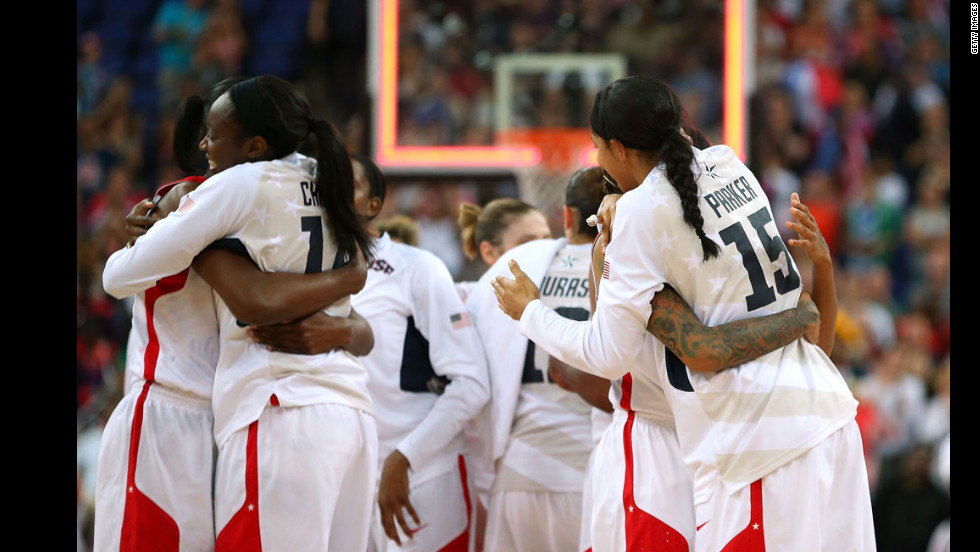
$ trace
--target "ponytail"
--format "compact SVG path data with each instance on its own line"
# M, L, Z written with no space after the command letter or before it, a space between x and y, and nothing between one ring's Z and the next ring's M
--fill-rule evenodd
M692 168L694 160L692 147L676 128L666 130L662 151L662 159L665 165L667 177L680 198L684 221L693 228L702 245L704 261L718 257L720 249L716 243L705 235L703 228L704 223L699 204L699 189Z
M518 218L537 209L523 201L515 198L500 198L491 201L482 208L472 204L466 203L461 204L458 222L461 229L461 238L466 256L471 260L475 259L480 253L480 246L485 240L497 248L502 245L504 231Z
M207 161L205 155L200 150L201 133L205 115L205 99L195 95L186 98L180 102L176 116L172 145L174 159L178 167L186 174L198 176L203 175L207 168Z
M476 229L479 217L482 212L482 208L474 204L465 202L460 204L457 222L461 230L461 240L465 256L471 260L476 259L479 252L479 245L475 240Z
M348 258L353 258L356 254L356 250L360 249L366 258L371 258L372 241L368 232L355 211L353 202L354 192L354 178L349 154L331 124L323 120L310 119L310 132L316 135L318 147L316 179L318 196L320 204L328 216L328 221L338 246L338 255L344 255Z
M179 104L176 116L172 146L174 159L179 168L187 174L199 176L205 174L208 168L207 159L200 147L207 114L213 104L222 94L230 89L234 85L247 79L243 77L229 77L214 85L209 92L206 98L195 95L186 98Z

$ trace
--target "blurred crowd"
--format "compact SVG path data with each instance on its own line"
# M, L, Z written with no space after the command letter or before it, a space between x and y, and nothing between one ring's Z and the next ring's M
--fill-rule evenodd
M838 334L833 359L857 395L881 551L910 551L948 549L950 336L950 8L948 0L757 0L756 89L751 98L748 163L768 193L780 228L788 215L790 194L798 192L814 213L837 262ZM77 382L79 506L89 500L100 425L121 395L131 303L106 296L100 277L105 258L125 243L124 215L160 184L180 178L170 145L177 101L190 94L202 94L225 76L274 73L298 83L309 95L315 114L335 122L352 151L369 153L370 102L366 92L368 6L364 0L77 0ZM493 58L508 52L623 53L631 74L649 74L668 81L677 91L693 122L716 144L721 137L724 4L721 0L400 0L398 139L402 145L492 144L493 140ZM462 257L455 220L459 204L519 193L515 181L506 177L426 178L393 178L383 217L402 213L419 223L419 244L440 254L458 279L472 279L475 269ZM530 86L520 86L512 101L522 126L585 126L592 94L605 83L586 73L543 74Z

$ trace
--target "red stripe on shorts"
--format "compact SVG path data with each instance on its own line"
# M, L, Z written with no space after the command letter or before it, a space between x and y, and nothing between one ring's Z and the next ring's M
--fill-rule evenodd
M177 551L179 547L179 528L173 518L152 500L141 492L135 482L135 477L146 399L150 388L155 381L155 371L160 350L160 345L155 329L153 316L156 301L165 295L178 291L184 287L190 270L186 269L180 273L160 279L156 285L145 292L144 303L148 336L148 341L144 354L143 376L146 381L135 406L130 438L125 505L121 537L121 550L140 552L145 551Z
M257 452L257 428L258 420L249 424L246 449L245 484L246 495L244 503L218 535L215 546L215 552L261 552L262 548L259 526L258 479Z
M624 440L625 472L623 502L625 511L625 536L627 552L646 550L689 552L690 547L682 534L659 519L644 511L636 505L634 493L634 474L632 440L632 431L635 415L633 411L628 411L628 416L624 429ZM627 394L627 380L629 373L623 378L624 398Z
M761 479L751 484L750 489L750 519L747 526L723 548L721 552L765 552L765 543L763 522L762 483Z
M161 508L137 488L135 481L136 462L138 453L145 401L152 383L148 380L144 385L136 404L131 434L124 513L120 545L120 550L132 552L179 552L179 529L176 522Z
M472 509L464 457L459 454L458 462L467 514L467 523L466 527L462 533L444 547L439 550L439 552L467 552L469 549L469 539L472 517Z

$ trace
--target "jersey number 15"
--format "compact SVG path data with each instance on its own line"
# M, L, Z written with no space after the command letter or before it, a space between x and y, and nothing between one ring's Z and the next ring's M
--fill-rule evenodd
M742 223L737 222L725 228L719 233L725 244L735 244L742 258L742 263L748 274L753 292L745 298L747 309L750 312L775 302L776 298L775 292L783 295L799 288L801 284L801 279L795 268L787 248L778 234L771 236L765 229L765 225L773 221L767 208L763 207L747 218L755 231L767 255L775 286L770 286L765 275L763 262L756 253ZM786 273L775 264L781 254L785 256Z

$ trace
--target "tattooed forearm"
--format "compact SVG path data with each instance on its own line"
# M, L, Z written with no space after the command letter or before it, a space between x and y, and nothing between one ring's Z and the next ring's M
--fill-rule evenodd
M815 309L797 308L762 317L732 322L715 327L708 327L701 323L691 309L672 288L666 287L656 294L652 302L653 312L646 329L657 338L692 370L702 372L713 371L736 366L755 359L786 345L803 336L806 327L818 319L819 315Z

